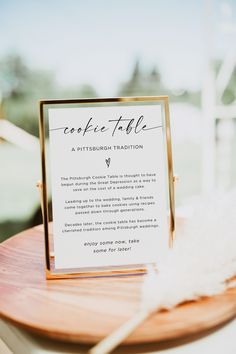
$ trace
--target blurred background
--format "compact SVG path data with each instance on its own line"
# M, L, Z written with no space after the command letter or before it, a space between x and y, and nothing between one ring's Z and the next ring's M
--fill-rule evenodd
M194 196L207 196L216 190L230 191L236 184L236 6L236 0L181 0L86 0L40 0L0 0L0 241L40 221L39 198L36 183L40 178L40 163L38 133L38 100L49 98L69 98L149 95L169 95L170 101L174 170L180 177L177 188L177 206L189 205Z

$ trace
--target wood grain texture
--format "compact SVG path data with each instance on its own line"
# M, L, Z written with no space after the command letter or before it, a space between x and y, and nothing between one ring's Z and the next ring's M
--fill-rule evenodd
M21 233L0 244L0 316L11 321L15 324L37 333L62 340L85 343L95 343L109 334L133 315L137 311L139 304L139 293L143 279L142 275L125 277L49 280L45 280L44 262L43 229L39 226ZM175 339L194 334L210 329L234 317L236 313L236 289L232 289L223 294L196 302L186 303L169 312L157 313L144 322L124 343L128 344L154 342L171 339Z

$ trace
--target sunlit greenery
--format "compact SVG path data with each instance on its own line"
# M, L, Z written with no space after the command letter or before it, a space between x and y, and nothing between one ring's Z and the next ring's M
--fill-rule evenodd
M95 97L97 94L94 88L88 84L82 84L77 87L61 88L57 85L53 72L42 70L34 70L28 67L20 56L16 55L11 55L0 60L0 90L3 100L3 107L5 115L5 118L33 135L38 136L38 101L41 99L66 98Z

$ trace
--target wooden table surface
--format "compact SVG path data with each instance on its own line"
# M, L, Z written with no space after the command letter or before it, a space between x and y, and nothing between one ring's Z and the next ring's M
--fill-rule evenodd
M213 354L236 354L236 340L235 336L236 330L236 319L223 326L202 336L192 336L185 340L179 340L133 345L120 346L113 351L112 354ZM0 339L0 353L3 354L87 354L91 346L77 343L73 343L63 342L36 335L31 332L15 327L15 326L0 319Z
M95 343L107 335L136 313L139 306L140 290L143 280L143 275L122 277L52 280L45 280L44 261L43 230L41 225L23 232L0 244L0 316L10 321L15 325L48 337L72 342L85 343ZM185 337L213 328L235 316L236 312L236 289L232 289L223 294L196 302L186 303L169 312L165 311L155 314L145 321L124 343L133 344L155 342Z

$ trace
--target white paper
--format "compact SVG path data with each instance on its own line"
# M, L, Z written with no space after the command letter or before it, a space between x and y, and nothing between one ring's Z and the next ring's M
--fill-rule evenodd
M55 260L55 269L61 269L143 264L155 262L163 256L168 248L167 197L166 157L161 110L160 105L128 106L84 107L49 108L48 113L50 145L50 156L52 199L53 209L53 229Z

